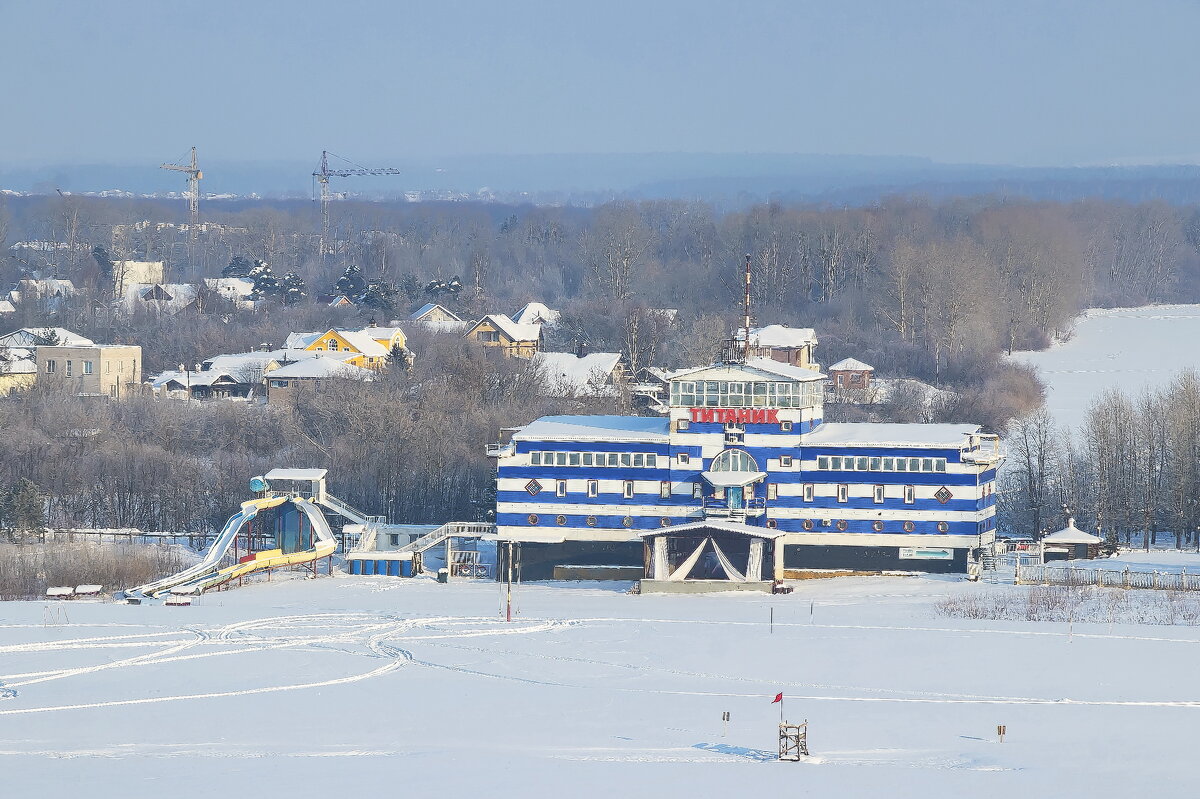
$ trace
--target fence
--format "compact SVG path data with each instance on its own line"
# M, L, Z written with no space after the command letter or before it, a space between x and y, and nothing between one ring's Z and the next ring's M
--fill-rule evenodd
M1143 589L1178 591L1200 591L1200 575L1188 574L1186 570L1180 572L1134 571L1127 569L1121 571L1071 567L1059 567L1018 564L1016 571L1016 584L1079 586L1092 586L1108 588Z

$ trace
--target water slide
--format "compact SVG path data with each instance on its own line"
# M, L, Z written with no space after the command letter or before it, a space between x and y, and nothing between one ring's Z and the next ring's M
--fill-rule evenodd
M165 592L176 594L198 594L210 588L257 571L313 561L334 554L337 543L321 510L312 502L302 498L285 496L276 496L245 501L238 512L231 516L214 542L200 562L176 574L126 591L126 597L152 597ZM287 503L292 502L309 520L311 532L310 548L286 553L279 548L248 554L233 565L221 567L221 563L234 543L241 528L264 509Z

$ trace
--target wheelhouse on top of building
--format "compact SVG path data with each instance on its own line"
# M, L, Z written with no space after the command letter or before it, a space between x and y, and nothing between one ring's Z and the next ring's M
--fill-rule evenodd
M731 357L713 365L671 373L662 416L547 416L515 431L506 445L491 449L498 458L496 522L499 540L522 543L522 567L527 578L547 578L561 565L645 566L644 590L703 578L741 588L766 585L801 571L834 569L965 572L971 559L994 541L996 471L1002 456L997 438L973 424L822 423L825 374L766 357Z

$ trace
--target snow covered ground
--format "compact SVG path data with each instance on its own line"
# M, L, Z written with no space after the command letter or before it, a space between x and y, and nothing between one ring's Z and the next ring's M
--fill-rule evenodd
M945 577L847 578L801 582L792 595L631 596L626 583L530 585L520 588L518 621L502 622L496 584L340 576L315 580L280 580L207 595L198 606L179 608L92 603L0 603L0 681L17 695L0 700L0 771L6 796L126 797L130 794L300 796L336 795L649 797L710 796L741 792L828 797L1195 796L1192 734L1200 723L1200 692L1191 667L1200 652L1200 628L970 621L940 617L933 607L943 596L997 588ZM774 761L780 690L789 719L809 719L811 759L796 764ZM996 724L1007 724L1007 739L997 744ZM721 712L732 713L727 735L722 729Z
M1014 352L1014 359L1037 367L1048 389L1046 407L1061 426L1078 429L1083 423L1088 405L1108 388L1119 388L1135 396L1145 387L1157 388L1168 384L1180 370L1200 368L1200 349L1194 345L1200 338L1200 305L1163 305L1121 309L1090 309L1077 320L1072 339L1042 352Z

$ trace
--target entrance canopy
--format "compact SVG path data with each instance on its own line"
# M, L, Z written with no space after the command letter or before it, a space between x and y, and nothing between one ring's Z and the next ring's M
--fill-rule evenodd
M782 531L732 522L710 521L699 521L665 527L641 533L640 536L645 539L651 539L658 536L701 535L708 533L731 533L748 537L773 540L787 533Z
M769 543L784 533L737 523L704 521L667 527L641 534L648 544L646 570L648 580L661 583L676 583L688 581L735 583L763 583L763 566Z
M763 480L768 474L764 472L720 471L705 471L700 474L705 480L715 487L722 488L739 487Z

